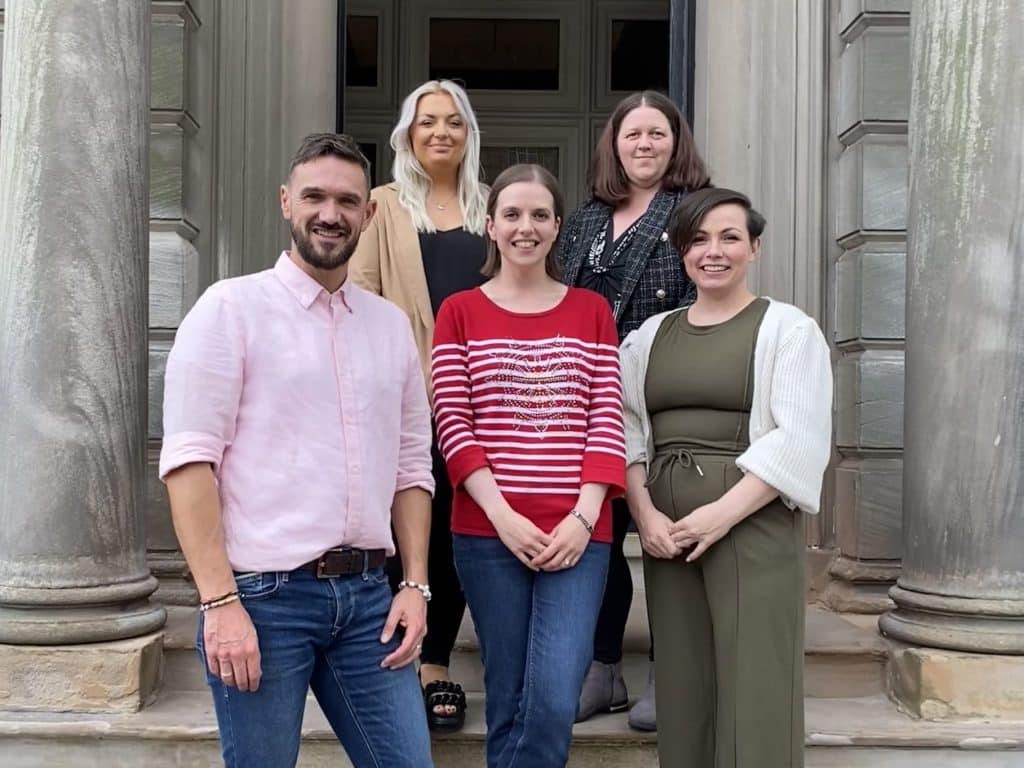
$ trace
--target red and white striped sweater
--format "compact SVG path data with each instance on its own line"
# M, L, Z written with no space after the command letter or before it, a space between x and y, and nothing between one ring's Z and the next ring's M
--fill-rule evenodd
M452 531L461 534L496 536L495 528L461 485L468 476L481 467L490 467L508 504L549 533L576 504L581 484L590 482L610 485L593 537L597 541L611 541L609 499L622 494L625 480L625 453L616 327L606 300L589 290L570 288L562 301L549 311L529 314L514 313L497 306L479 288L454 294L443 303L436 319L432 363L434 408L438 439L454 490Z

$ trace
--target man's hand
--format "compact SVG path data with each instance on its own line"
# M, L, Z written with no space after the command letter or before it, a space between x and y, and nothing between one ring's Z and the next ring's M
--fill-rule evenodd
M407 665L416 659L420 653L422 641L426 633L426 600L421 592L414 588L403 588L394 596L381 638L381 643L389 643L399 626L403 628L404 635L398 648L383 659L380 666L390 669L398 669Z
M256 630L247 612L239 600L210 610L204 614L203 627L204 644L207 662L211 674L218 677L224 685L237 687L241 691L257 691L261 676L260 655Z

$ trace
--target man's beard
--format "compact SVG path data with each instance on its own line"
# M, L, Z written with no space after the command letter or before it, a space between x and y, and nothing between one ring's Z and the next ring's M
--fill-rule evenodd
M358 237L345 241L340 242L336 250L325 254L320 252L312 241L312 235L308 236L290 223L290 228L292 239L302 259L313 268L324 270L333 270L347 263L353 254L358 242ZM344 229L338 229L344 236Z

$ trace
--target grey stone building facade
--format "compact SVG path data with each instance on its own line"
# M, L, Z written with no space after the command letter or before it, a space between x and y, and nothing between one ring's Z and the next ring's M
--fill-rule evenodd
M755 289L803 307L820 322L835 351L835 454L821 516L808 527L809 598L840 614L885 614L887 691L918 716L1024 717L1024 707L1007 692L1024 671L1024 321L1019 306L1024 287L1024 61L1011 35L1024 26L1024 6L1013 0L557 0L543 2L348 0L8 0L0 3L0 634L0 710L137 710L159 695L167 616L191 618L196 596L174 536L165 494L156 477L164 362L182 316L210 282L268 267L288 238L277 211L277 188L290 152L307 132L334 128L340 94L347 127L366 147L382 180L390 160L385 140L404 92L442 67L445 23L518 24L540 61L550 61L552 84L511 100L501 87L470 89L484 129L485 158L537 158L558 173L571 199L579 199L589 148L617 98L614 49L629 29L663 31L691 8L693 128L716 183L747 191L769 221ZM941 688L935 681L949 672L929 649L947 648L974 680ZM347 14L347 79L339 87L338 6ZM0 741L15 730L0 717Z

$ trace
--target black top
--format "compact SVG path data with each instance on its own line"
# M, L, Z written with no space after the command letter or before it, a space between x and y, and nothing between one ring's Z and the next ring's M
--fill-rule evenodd
M468 232L461 228L431 233L419 233L419 241L425 275L433 312L435 318L441 304L450 294L480 286L486 279L481 273L486 254L486 245L483 237Z
M596 292L605 297L611 306L615 307L621 296L623 281L626 276L629 246L636 231L636 221L617 238L613 240L613 217L609 217L606 228L593 241L581 266L578 285Z

